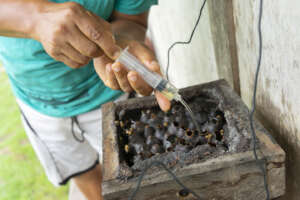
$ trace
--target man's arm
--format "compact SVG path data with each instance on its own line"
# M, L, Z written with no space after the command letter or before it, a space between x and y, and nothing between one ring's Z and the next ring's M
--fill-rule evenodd
M80 5L74 2L60 3L55 3L44 0L2 0L0 6L0 36L32 38L42 43L47 53L55 59L63 62L70 67L77 68L87 64L92 58L103 54L103 52L112 59L116 59L119 54L119 49L114 40L111 30L111 25L107 22L90 12L86 10Z
M4 36L13 37L17 37L28 38L30 37L30 33L33 28L33 23L35 20L37 11L40 6L47 1L43 0L29 1L20 1L2 0L0 6L0 35Z

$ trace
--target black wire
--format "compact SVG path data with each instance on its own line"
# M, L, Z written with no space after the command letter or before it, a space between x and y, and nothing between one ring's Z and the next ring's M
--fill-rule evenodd
M261 170L263 174L264 183L264 187L266 192L266 199L269 200L270 198L266 174L266 170L262 163L259 162L257 154L257 142L256 133L254 127L254 120L253 120L256 107L256 97L258 81L258 78L261 65L262 51L262 36L261 25L263 10L263 0L260 0L259 15L258 26L259 46L259 50L257 66L255 76L254 84L254 88L252 102L252 108L249 116L250 120L250 124L252 137L253 143L253 153L257 164Z
M166 75L167 80L169 80L169 74L170 58L170 53L174 46L176 46L178 44L187 44L191 43L193 37L196 29L198 25L202 15L202 12L206 3L206 0L204 0L203 4L202 5L200 10L199 15L196 22L194 27L192 31L188 41L179 41L174 43L168 48L167 57Z
M179 185L185 190L189 193L193 194L199 200L201 200L200 196L198 195L194 192L185 186L170 169L167 168L165 164L159 161L153 161L145 168L143 170L140 176L139 176L137 185L134 191L129 198L129 200L133 200L137 193L140 188L140 186L144 176L149 168L150 168L155 165L159 165L163 167L172 177L176 182Z
M73 136L73 137L77 142L81 143L85 142L85 138L84 135L85 133L81 128L79 124L78 120L76 116L72 117L71 118L71 132ZM75 132L74 129L74 124L76 124L80 130L81 138L77 137Z

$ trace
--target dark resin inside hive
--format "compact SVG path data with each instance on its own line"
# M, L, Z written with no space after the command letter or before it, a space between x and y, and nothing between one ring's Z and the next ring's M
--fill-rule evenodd
M115 124L116 124L119 137L120 156L123 164L128 166L135 170L141 170L147 163L147 161L156 160L161 160L166 164L170 166L181 161L184 163L192 162L198 159L213 152L226 152L228 149L228 143L226 137L228 130L226 120L222 111L218 107L218 103L214 100L202 97L197 97L189 99L188 103L196 116L196 120L202 130L196 130L189 114L181 104L177 103L173 104L171 110L167 113L162 112L159 108L141 109L133 109L131 110L123 109L117 114Z

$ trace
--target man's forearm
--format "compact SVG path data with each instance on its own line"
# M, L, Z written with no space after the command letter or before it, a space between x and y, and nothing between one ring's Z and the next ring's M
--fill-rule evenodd
M115 36L118 41L121 42L122 40L122 39L139 41L139 42L143 43L145 40L146 31L146 27L140 24L136 23L132 21L120 19L121 20L116 20L112 22L112 29Z
M33 29L35 21L38 20L37 13L42 4L49 3L45 0L1 0L0 7L0 35L4 36L13 37L18 37L31 38L31 32Z

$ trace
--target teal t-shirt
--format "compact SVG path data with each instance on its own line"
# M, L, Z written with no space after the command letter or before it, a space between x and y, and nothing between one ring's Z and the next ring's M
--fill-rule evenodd
M38 111L47 115L58 117L63 117L74 116L94 109L107 102L115 99L123 93L119 91L112 90L105 86L94 70L92 62L81 68L77 69L73 69L60 62L56 61L47 54L39 42L31 39L0 37L0 59L4 66L8 75L15 95L24 102ZM157 3L156 0L75 0L75 1L104 19L108 19L114 10L127 14L138 14L147 11L153 3ZM66 0L54 0L54 2L61 3L68 1Z

